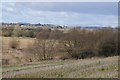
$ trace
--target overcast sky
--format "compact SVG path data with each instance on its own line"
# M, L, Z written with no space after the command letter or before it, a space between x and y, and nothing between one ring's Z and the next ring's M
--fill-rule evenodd
M72 3L68 2L34 2L3 2L2 5L2 22L20 22L35 23L52 24L69 25L84 25L82 26L91 25L97 25L108 26L106 25L117 26L118 24L118 18L117 20L118 14L118 3L116 2L76 2Z

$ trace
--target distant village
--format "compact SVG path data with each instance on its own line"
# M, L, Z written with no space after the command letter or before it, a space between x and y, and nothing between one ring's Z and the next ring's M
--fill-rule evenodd
M105 26L107 27L99 26L71 26L61 25L47 24L43 24L39 23L35 24L27 23L4 23L4 22L0 24L3 26L0 26L4 28L11 27L15 27L23 29L27 29L28 30L37 28L48 29L52 29L50 30L54 29L52 30L56 29L63 30L68 30L72 28L80 29L84 29L93 30L100 29L109 28L113 28L110 26Z

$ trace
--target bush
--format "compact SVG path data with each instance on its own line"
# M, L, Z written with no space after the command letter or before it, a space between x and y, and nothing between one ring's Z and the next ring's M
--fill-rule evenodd
M49 60L53 59L53 54L54 54L56 50L55 51L56 47L55 48L57 40L53 39L52 40L52 36L51 31L47 30L43 31L42 31L38 34L37 35L36 40L35 38L35 42L32 48L29 48L30 53L37 55L38 58L39 56L39 60Z
M71 55L72 58L80 59L81 58L86 58L96 56L101 57L99 56L103 56L105 57L118 55L117 50L118 41L116 40L118 40L117 37L117 30L115 29L111 29L95 30L91 31L83 30L79 30L73 29L71 30L63 36L62 41L62 42L64 46L64 48L69 55Z
M2 36L9 37L11 37L13 34L14 27L13 26L11 27L4 28L3 26L2 31Z
M104 41L104 43L101 43L99 48L100 48L99 56L103 56L108 57L109 56L113 56L117 55L117 43L114 41L110 39L109 41Z
M2 59L2 65L8 65L9 63L9 59Z
M10 47L14 49L18 48L19 46L19 40L15 38L14 38L12 39L11 39L10 43Z
M29 31L24 31L24 32L23 36L28 37L34 38L36 35L35 36L35 31L31 30L27 30Z
M7 31L2 31L2 35L5 37L11 37L12 35L12 31L6 30Z
M99 52L98 56L104 56L105 57L118 55L117 51L118 52L117 50L118 46L117 47L118 43L118 38L117 40L118 35L117 30L113 29L105 29L100 31L99 31L97 35L99 34L100 38L99 36L99 39L97 43L99 44L98 48L99 48L98 54Z

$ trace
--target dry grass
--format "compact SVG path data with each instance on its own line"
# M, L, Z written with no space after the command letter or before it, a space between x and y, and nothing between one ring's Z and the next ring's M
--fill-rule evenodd
M2 64L4 65L8 65L21 64L22 62L22 64L27 62L26 59L27 59L26 56L27 53L24 51L26 47L27 49L29 45L30 47L34 42L34 38L17 38L16 36L15 40L11 37L1 37L2 39L2 46L0 47L4 47L2 49L2 59L6 60L9 62L7 63ZM18 47L16 48L12 48L12 46ZM16 44L19 43L19 45ZM17 42L18 41L20 42Z
M34 38L17 38L20 42L20 46L18 47L22 48L26 48L30 45L28 44L33 44L34 42ZM9 48L10 47L9 43L10 45L10 41L13 39L10 37L2 37L3 44L3 48Z
M118 78L118 56L113 56L115 57L101 58L86 59L76 60L71 60L55 61L46 61L34 64L26 65L27 66L22 65L24 66L20 66L14 67L15 66L9 67L4 67L3 70L3 77L5 78L9 77L10 79L10 77L15 78Z
M3 66L3 71L2 73L4 78L37 78L118 78L118 56L113 56L115 57L101 58L86 59L76 60L61 60L45 61L37 63L32 63L24 65L19 65L7 66ZM7 56L9 60L9 58L12 59L14 58L19 59L20 57L21 61L23 57L24 59L24 53L22 51L16 50L10 50L10 54L3 54L3 59L4 57L7 58ZM33 44L34 40L35 39L29 38L19 38L20 44L19 48L26 48L32 44ZM8 45L11 39L10 37L3 37L3 50L10 47ZM19 54L14 54L14 53L18 53ZM21 62L23 63L22 60ZM18 63L17 61L16 63Z

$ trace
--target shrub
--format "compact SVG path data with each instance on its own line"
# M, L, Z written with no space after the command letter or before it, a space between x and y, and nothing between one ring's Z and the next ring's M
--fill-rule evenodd
M11 27L4 28L3 26L2 31L2 36L9 37L11 37L13 34L14 27L13 26Z
M24 31L24 32L23 36L28 37L34 38L36 35L35 36L35 31L31 30L27 30L29 31Z
M81 58L86 58L96 56L101 57L99 56L103 56L105 57L118 55L117 46L118 42L117 39L118 41L117 36L117 30L115 29L111 29L107 28L109 29L97 30L90 31L84 30L79 30L73 29L71 30L63 36L62 40L63 46L64 44L64 48L69 55L71 55L72 58L80 59Z
M116 43L114 41L110 40L111 41L104 41L104 43L100 45L100 50L99 55L102 56L108 57L109 56L113 56L117 55L117 50L116 52L117 48Z
M11 39L10 43L10 47L14 49L18 48L19 46L19 40L15 38L14 38L12 39Z
M30 53L37 55L38 58L39 56L39 60L49 60L53 59L53 54L54 54L56 50L55 51L56 47L55 48L57 41L58 40L52 39L53 34L51 34L51 31L47 30L43 31L42 31L38 34L37 35L37 36L35 40L34 46L33 47L29 49Z
M98 56L105 56L105 57L118 55L117 51L118 53L117 49L118 45L117 47L118 43L117 35L118 37L118 35L116 30L112 30L108 29L107 30L103 30L99 33L101 34L100 37L99 42L98 40L99 48L99 52L98 50L99 54Z
M6 30L7 31L2 31L2 35L5 37L9 37L12 36L12 31Z
M8 65L9 63L9 59L2 59L2 65Z

